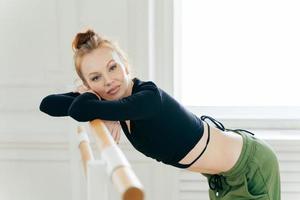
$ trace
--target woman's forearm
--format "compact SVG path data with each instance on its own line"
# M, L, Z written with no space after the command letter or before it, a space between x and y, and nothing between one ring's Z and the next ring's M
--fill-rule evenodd
M51 116L58 117L68 116L68 110L73 101L76 97L80 95L79 93L75 92L68 92L70 93L56 94L52 94L45 97L42 100L39 107L40 111L41 111Z

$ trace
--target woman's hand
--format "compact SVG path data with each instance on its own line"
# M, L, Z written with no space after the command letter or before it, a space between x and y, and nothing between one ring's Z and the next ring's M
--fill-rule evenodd
M86 86L82 84L83 85L79 85L73 92L77 92L81 94L88 92L95 94L100 100L101 98L96 92L91 89L87 88Z
M82 85L77 86L75 90L72 92L77 92L81 94L82 94L88 91L89 90L86 86L82 84Z
M114 121L102 120L110 132L113 138L118 145L120 140L121 134L121 126L119 122L120 121Z

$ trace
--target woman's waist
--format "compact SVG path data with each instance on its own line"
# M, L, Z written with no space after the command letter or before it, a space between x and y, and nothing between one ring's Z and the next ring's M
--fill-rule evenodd
M236 133L229 131L223 131L217 128L210 126L210 140L204 153L193 165L188 168L192 169L196 169L198 171L209 171L211 170L216 171L225 170L233 166L238 159L242 148L243 142L242 136ZM188 164L194 161L199 155L203 150L205 148L208 136L208 127L206 123L205 123L204 129L203 136L196 145L179 163L182 164Z

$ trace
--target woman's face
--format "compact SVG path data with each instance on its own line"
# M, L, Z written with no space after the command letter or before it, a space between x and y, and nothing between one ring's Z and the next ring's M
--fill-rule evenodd
M116 52L108 48L102 47L104 48L98 48L87 54L83 56L81 64L81 70L82 74L85 79L87 87L95 92L102 98L109 100L116 100L131 95L132 85L132 81L128 75L129 73L123 62L120 58Z

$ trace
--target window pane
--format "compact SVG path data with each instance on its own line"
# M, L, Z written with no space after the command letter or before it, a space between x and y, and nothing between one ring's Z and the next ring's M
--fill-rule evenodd
M300 94L299 90L300 82L299 74L300 62L300 2L288 0L274 1L268 0L236 1L205 1L183 0L182 5L181 62L181 100L185 105L204 106L255 106L300 105Z

